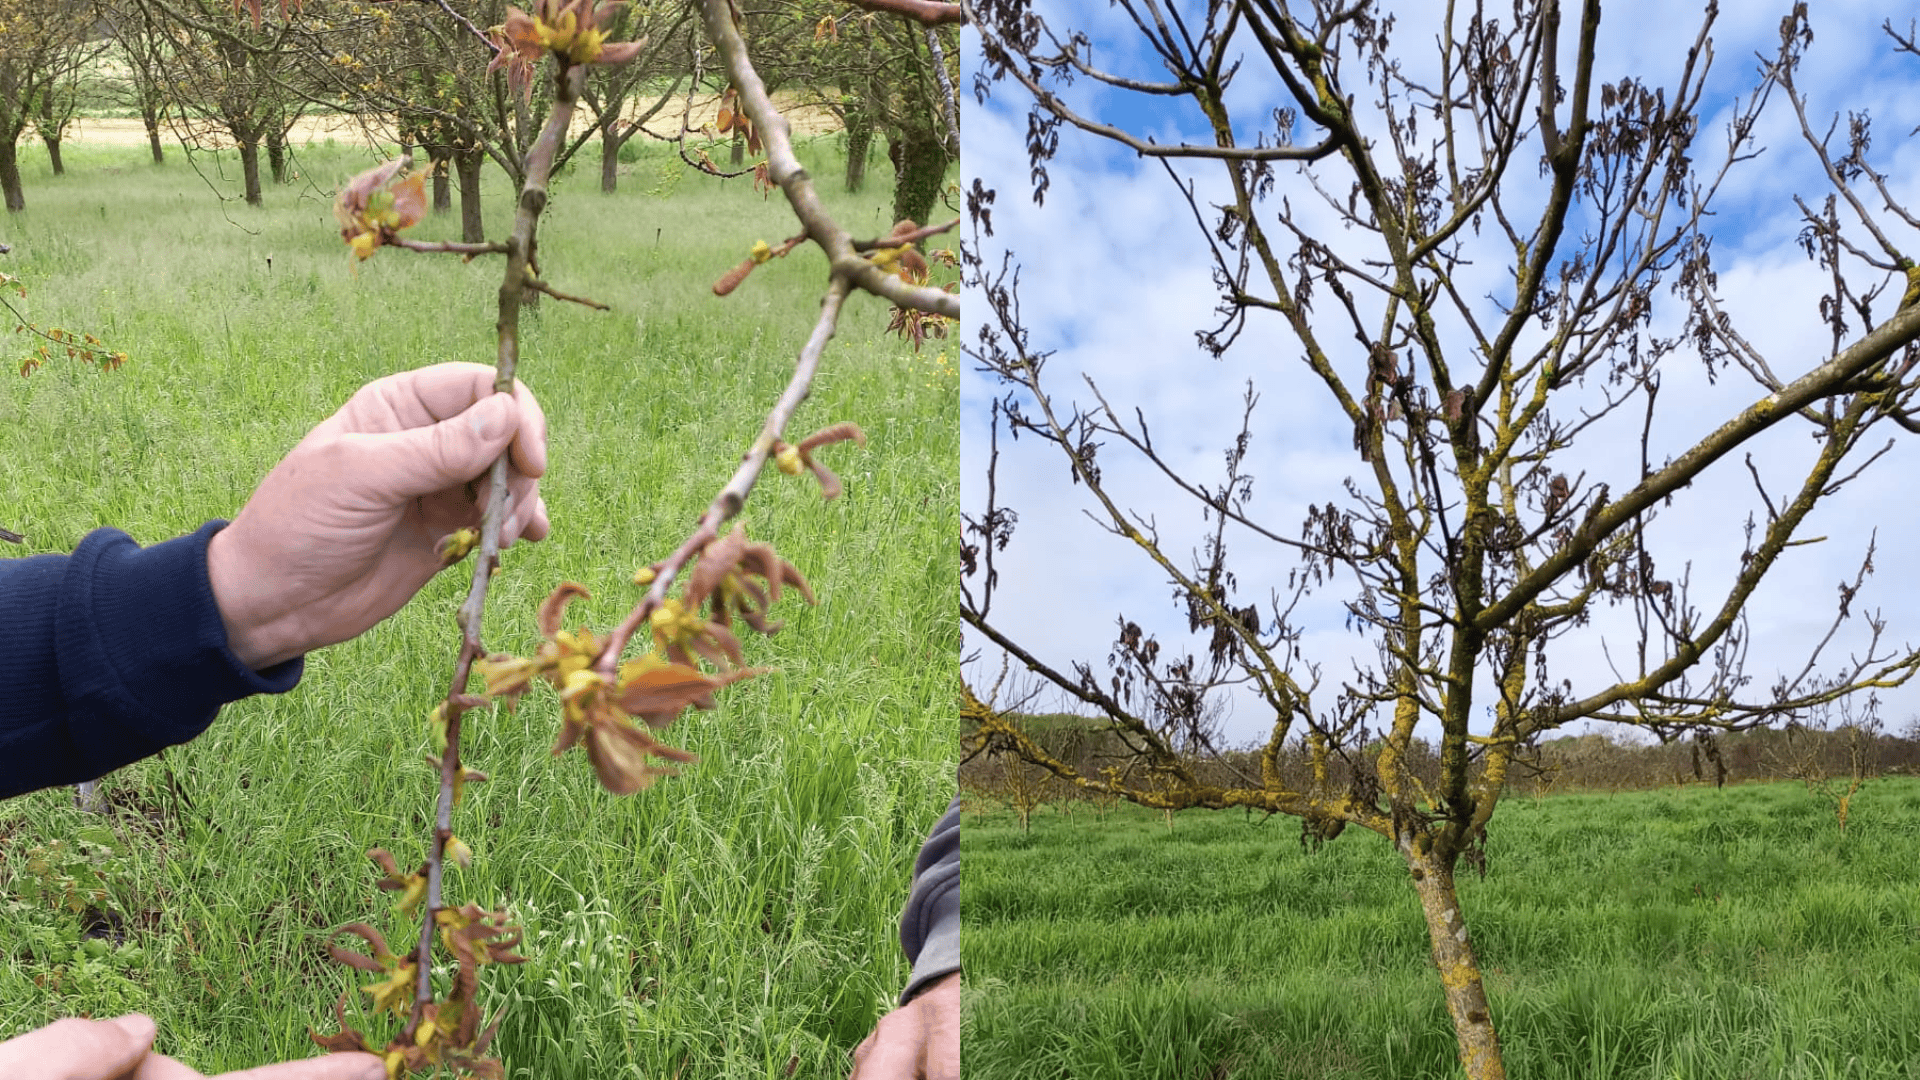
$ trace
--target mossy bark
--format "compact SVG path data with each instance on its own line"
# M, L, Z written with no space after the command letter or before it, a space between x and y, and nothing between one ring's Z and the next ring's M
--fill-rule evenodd
M945 180L948 158L946 148L936 129L932 115L908 116L893 139L897 152L893 214L894 220L930 221Z
M1447 1008L1455 1029L1460 1060L1467 1080L1505 1080L1504 1065L1479 964L1459 905L1452 863L1415 841L1401 844L1427 923L1432 948L1431 954L1444 988Z

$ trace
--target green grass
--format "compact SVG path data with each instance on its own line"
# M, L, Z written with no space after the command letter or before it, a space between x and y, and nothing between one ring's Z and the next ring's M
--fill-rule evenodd
M749 643L749 662L776 670L724 692L716 712L690 714L670 734L704 760L625 800L601 792L580 754L549 758L558 709L545 691L469 725L466 758L493 778L470 789L455 826L478 855L474 871L451 872L450 899L508 905L526 927L528 964L483 972L483 999L508 1008L496 1047L514 1077L834 1077L906 979L896 926L915 852L952 793L958 446L953 365L933 347L918 355L884 334L885 304L855 297L796 430L855 419L872 441L826 451L849 491L825 504L812 483L770 473L745 511L753 537L770 540L811 579L820 606L783 601L784 633ZM233 514L276 459L369 379L448 358L491 362L499 263L386 251L354 268L322 191L370 162L345 147L302 150L302 182L269 189L264 211L212 196L238 187L235 159L149 166L142 149L102 150L69 145L67 177L53 179L37 147L23 147L28 210L0 222L34 322L98 334L133 359L110 374L59 357L27 380L0 372L0 524L28 535L22 554L69 551L91 529L112 524L151 544ZM424 720L451 673L464 574L447 574L361 639L313 654L297 691L234 703L199 740L109 777L114 853L97 868L129 922L126 947L82 940L76 919L19 898L27 850L90 828L62 790L0 803L0 961L0 1038L66 1015L148 1011L159 1020L162 1048L209 1074L312 1053L307 1026L327 1027L337 995L364 1016L363 977L324 958L327 929L356 918L401 930L364 851L385 845L406 865L423 858L432 792ZM669 552L728 476L786 378L824 287L823 263L810 248L764 267L725 301L709 285L752 246L793 232L791 213L741 181L678 177L653 153L608 198L589 164L558 182L542 227L542 270L557 287L613 305L606 314L548 300L524 321L522 373L549 416L552 470L543 484L554 536L507 552L485 620L489 647L525 653L537 642L533 610L554 584L578 580L595 594L568 614L603 630L634 601L633 570ZM888 192L849 196L821 186L849 228L885 232ZM488 232L505 232L511 196L490 173ZM818 177L838 175L831 139L803 150ZM423 222L415 235L458 238L457 215Z
M1887 778L1862 788L1843 838L1830 806L1795 783L1508 801L1492 821L1485 881L1463 868L1461 899L1486 975L1510 1076L1532 1080L1614 1077L1671 1080L1920 1077L1920 895L1913 864L1920 837L1920 780ZM1458 1077L1455 1047L1418 904L1401 861L1380 838L1353 829L1313 854L1302 849L1294 819L1200 812L1177 814L1170 834L1160 813L1123 806L1100 821L1084 805L1069 817L1043 809L1023 836L1011 811L987 805L964 819L964 944L969 976L963 1034L969 1073L1004 1080L1143 1078Z

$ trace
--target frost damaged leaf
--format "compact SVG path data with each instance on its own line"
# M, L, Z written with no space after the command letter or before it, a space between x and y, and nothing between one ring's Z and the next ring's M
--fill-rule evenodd
M423 863L419 870L410 874L401 874L393 857L386 850L375 848L366 854L385 870L385 877L375 884L383 891L401 891L402 895L397 909L409 916L425 897L427 890L427 865Z
M348 995L342 994L337 1001L335 1011L341 1030L334 1035L323 1036L310 1027L309 1032L310 1039L317 1045L331 1053L356 1051L372 1052L373 1048L368 1045L363 1035L350 1026L345 1016L345 1006Z
M341 228L341 235L360 259L365 260L380 246L395 239L398 232L418 223L426 214L425 173L405 175L412 159L404 156L360 173L342 187L335 201L334 211Z
M803 439L796 447L800 463L812 471L820 484L824 499L829 501L839 496L844 490L841 482L834 472L813 458L812 452L820 447L852 439L864 447L866 439L860 428L852 422L841 422L822 429Z
M586 588L574 582L562 582L540 606L536 623L543 636L553 638L560 630L566 606L575 598L590 599L590 594Z
M373 999L373 1006L376 1011L387 1011L398 1017L404 1016L414 990L416 964L410 960L395 967L386 979L361 987L362 992L370 995Z
M396 959L381 934L367 923L355 922L338 927L331 936L336 937L343 933L358 936L365 940L372 952L371 956L356 952L329 941L326 947L330 956L339 963L365 971L373 972L390 970Z
M723 654L736 665L742 662L738 642L729 629L730 618L737 617L758 632L772 634L781 626L766 619L771 603L778 601L783 584L793 585L811 605L814 601L810 588L795 566L780 558L769 543L747 541L743 527L709 543L690 577L684 600L688 609L709 601L711 621L694 625L695 616L675 610L663 618L664 607L655 613L655 632L670 660L685 660L689 649L719 666L727 666L720 658Z
M678 775L675 769L648 765L647 756L672 749L654 740L642 730L626 722L592 724L586 734L586 752L600 782L609 792L618 795L627 795L649 787L658 777Z
M540 668L536 661L504 654L496 654L475 661L474 667L480 674L484 682L484 693L490 697L507 697L510 703L527 689L532 677Z
M706 544L690 576L682 599L689 610L697 609L733 571L745 553L747 543L744 528L739 528Z
M516 964L524 962L526 958L510 952L521 940L524 932L522 928L511 924L505 911L487 911L470 902L459 909L439 909L435 917L441 928L443 943L462 964L483 965L487 963ZM459 993L462 987L461 976L456 976L456 995L462 1000L470 1000L471 989L464 994Z
M622 665L616 699L621 708L630 715L644 720L653 728L664 728L689 705L712 708L712 691L760 673L765 669L739 668L711 676L690 666L668 662L650 654Z

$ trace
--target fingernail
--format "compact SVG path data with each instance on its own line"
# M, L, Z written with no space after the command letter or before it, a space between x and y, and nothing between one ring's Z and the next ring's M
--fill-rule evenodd
M144 1014L135 1013L113 1018L109 1022L114 1024L143 1046L151 1045L156 1035L156 1024L152 1018Z
M467 413L469 428L484 441L498 441L510 431L512 424L512 403L509 396L496 394L470 408Z

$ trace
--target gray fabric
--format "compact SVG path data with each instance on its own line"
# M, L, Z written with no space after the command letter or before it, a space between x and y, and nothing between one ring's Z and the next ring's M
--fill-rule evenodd
M901 943L913 965L912 975L900 999L902 1005L940 978L960 970L960 825L959 802L957 795L929 836L916 861L912 888L901 919Z

